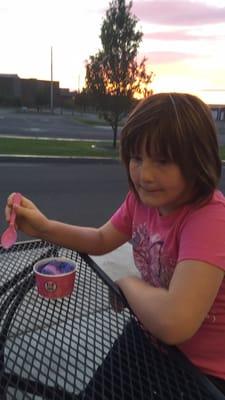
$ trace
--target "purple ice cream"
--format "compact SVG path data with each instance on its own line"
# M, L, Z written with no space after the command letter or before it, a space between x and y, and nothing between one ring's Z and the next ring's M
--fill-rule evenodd
M47 275L55 275L67 273L73 270L73 266L70 265L70 264L63 262L59 263L52 264L50 263L45 265L41 267L40 272Z

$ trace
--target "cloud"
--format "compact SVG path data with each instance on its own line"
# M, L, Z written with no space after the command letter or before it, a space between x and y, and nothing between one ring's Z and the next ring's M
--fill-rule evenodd
M164 64L173 63L181 61L188 59L198 58L199 56L196 54L185 53L183 52L158 51L154 52L147 53L144 54L147 59L148 59L148 63L153 64Z
M225 89L218 89L212 88L214 89L209 89L205 88L207 89L202 89L203 92L207 91L205 92L224 92L225 94Z
M219 37L217 37L214 35L206 35L208 36L192 34L187 30L183 30L181 31L162 31L145 33L144 36L145 39L161 40L166 41L172 41L176 40L177 41L182 40L180 41L199 40L214 40Z
M168 25L175 25L179 26L184 25L195 26L193 25L211 24L224 23L225 19L225 7L219 7L198 1L184 0L149 0L147 1L141 0L133 3L132 12L142 21L150 23Z

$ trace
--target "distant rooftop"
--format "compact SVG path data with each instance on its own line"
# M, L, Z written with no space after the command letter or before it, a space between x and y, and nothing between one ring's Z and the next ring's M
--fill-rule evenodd
M214 109L221 108L225 108L225 104L209 104L209 107L213 109L214 107Z
M20 77L16 74L4 74L0 73L0 77L9 78L18 78Z

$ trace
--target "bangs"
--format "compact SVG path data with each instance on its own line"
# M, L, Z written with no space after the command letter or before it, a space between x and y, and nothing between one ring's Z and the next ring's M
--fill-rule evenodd
M175 134L176 128L174 125L165 127L165 124L163 120L160 120L160 122L156 121L152 121L152 123L142 127L133 131L127 136L124 144L125 149L120 149L123 151L123 155L126 151L126 159L129 160L133 156L139 155L144 151L150 158L155 159L162 159L169 162L177 162L177 156L180 151L177 147L177 141L175 138L171 138L171 129Z
M148 156L154 160L164 160L167 162L175 162L177 156L175 148L171 144L171 140L168 135L166 135L163 131L163 130L158 129L153 131L152 132L150 136L146 131L146 133L144 137L143 136L142 148Z

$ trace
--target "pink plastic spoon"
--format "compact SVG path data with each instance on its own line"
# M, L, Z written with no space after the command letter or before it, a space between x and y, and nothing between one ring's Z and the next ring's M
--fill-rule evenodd
M16 214L14 209L12 207L12 211L10 217L9 226L4 232L1 237L1 244L4 249L8 249L16 242L17 236L17 232L15 226L15 222ZM19 205L21 201L22 197L23 196L19 193L15 193L13 197L13 205Z

